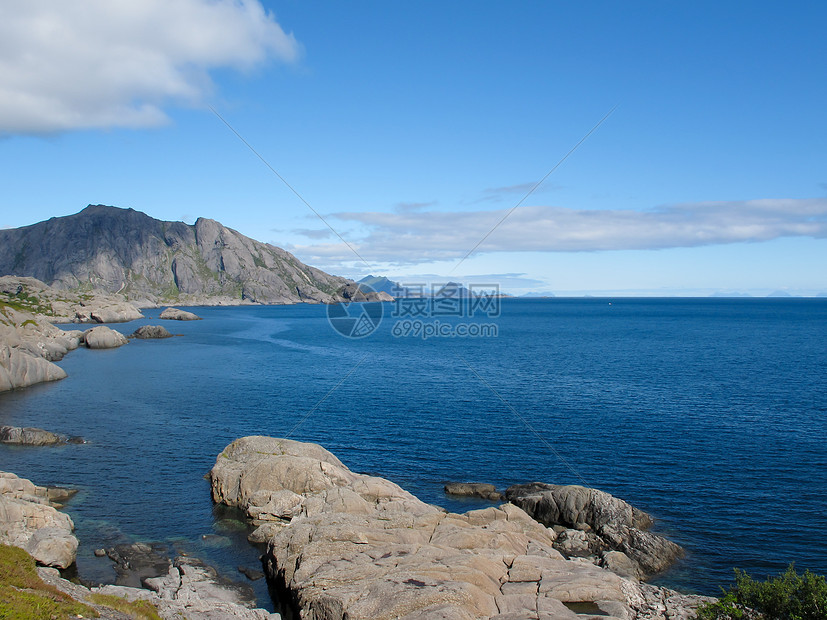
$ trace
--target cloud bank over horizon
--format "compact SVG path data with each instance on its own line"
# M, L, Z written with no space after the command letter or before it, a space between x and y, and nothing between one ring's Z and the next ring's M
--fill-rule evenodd
M656 250L766 241L787 237L827 238L827 198L808 199L771 199L666 205L649 210L586 210L549 206L528 206L519 208L480 245L475 254L503 252L586 252L628 250ZM432 261L460 259L502 219L507 209L483 211L465 211L343 212L331 214L328 219L341 221L343 226L357 225L364 233L358 239L352 234L342 234L367 260L395 265L409 265ZM353 260L353 253L342 243L295 244L290 248L309 260L324 262Z
M169 121L163 107L172 104L197 105L213 90L209 71L221 68L246 71L271 59L294 63L302 51L294 36L285 32L271 13L267 12L257 0L195 0L119 2L108 0L78 0L71 2L51 2L44 0L12 0L0 3L0 135L44 134L83 129L156 127Z

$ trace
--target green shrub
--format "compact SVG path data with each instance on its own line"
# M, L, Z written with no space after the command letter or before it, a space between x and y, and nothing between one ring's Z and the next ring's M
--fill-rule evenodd
M807 570L801 575L797 574L792 564L784 573L776 577L770 577L764 582L756 581L745 572L735 569L735 584L718 602L702 606L698 611L698 620L824 620L827 616L827 581L824 576L814 574Z

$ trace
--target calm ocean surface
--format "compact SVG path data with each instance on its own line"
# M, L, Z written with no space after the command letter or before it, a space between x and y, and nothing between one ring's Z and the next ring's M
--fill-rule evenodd
M232 511L214 510L205 476L222 449L235 438L254 433L322 443L356 471L386 476L426 501L461 511L484 506L484 502L449 500L441 490L446 481L482 481L504 486L519 482L586 483L623 498L657 517L657 529L688 549L686 559L656 582L712 595L729 582L736 565L762 577L794 563L827 574L827 299L611 299L503 300L498 338L422 338L392 336L393 319L387 316L375 334L360 340L345 339L328 326L325 306L283 306L195 309L205 321L162 323L183 338L135 342L114 351L75 351L59 363L70 375L63 381L0 395L0 424L38 427L87 438L88 444L49 448L0 447L0 467L41 484L59 484L83 489L68 507L81 542L78 565L81 576L102 580L112 576L109 560L94 558L93 549L123 541L168 541L173 547L206 559L237 580L236 566L257 566L258 550L249 545ZM147 319L114 327L128 334L141 324L158 324L159 310L147 310ZM262 605L268 595L263 580L255 583Z

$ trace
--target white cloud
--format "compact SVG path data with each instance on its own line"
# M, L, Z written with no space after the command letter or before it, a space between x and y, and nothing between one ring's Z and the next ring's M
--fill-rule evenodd
M395 210L401 212L406 212L417 211L422 210L428 207L434 206L438 203L435 201L430 201L428 202L400 202L395 204L394 207Z
M476 253L540 251L544 252L581 252L611 250L646 250L766 241L784 237L827 238L827 199L778 199L670 205L647 211L621 210L579 210L561 207L537 206L519 208L481 244ZM397 265L416 264L437 260L459 260L501 220L507 210L464 212L415 212L397 213L369 212L332 214L330 218L361 224L368 232L362 239L347 239L367 261ZM326 263L353 260L353 254L342 243L292 246L305 259Z
M299 46L292 34L285 33L272 14L266 12L257 0L4 0L0 5L0 134L41 133L90 128L155 126L168 120L161 106L171 102L196 103L212 88L208 70L223 67L245 70L274 57L290 63L299 55Z
M308 238L315 239L325 239L333 237L334 233L330 229L326 228L322 229L308 229L294 229L292 232L296 234L301 235Z

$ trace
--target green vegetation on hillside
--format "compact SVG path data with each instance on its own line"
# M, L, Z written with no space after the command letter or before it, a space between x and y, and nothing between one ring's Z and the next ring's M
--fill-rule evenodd
M35 561L25 550L12 546L0 545L0 617L4 620L52 620L84 617L88 618L99 617L98 612L92 607L73 599L53 586L43 582L37 574ZM161 620L157 608L148 601L138 600L131 602L116 596L97 593L91 593L90 600L95 605L118 611L138 620Z
M77 601L42 581L37 574L34 559L22 549L0 544L0 618L12 620L28 620L79 617L98 617L98 613L92 608Z
M37 314L50 315L54 312L50 304L45 306L46 303L38 298L30 295L24 290L14 295L0 291L0 307L7 307L19 311Z
M717 602L699 608L697 618L701 620L824 620L827 616L827 581L824 576L814 574L807 570L801 575L797 574L792 564L784 573L776 577L770 577L764 582L756 581L745 572L735 569L735 585Z

